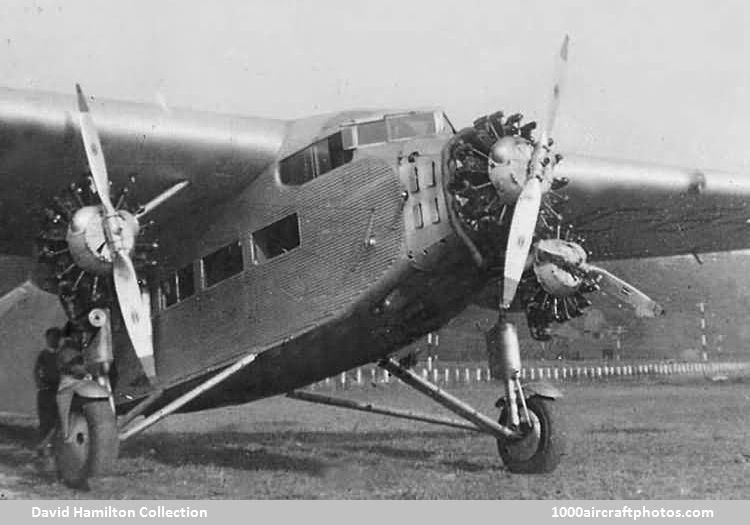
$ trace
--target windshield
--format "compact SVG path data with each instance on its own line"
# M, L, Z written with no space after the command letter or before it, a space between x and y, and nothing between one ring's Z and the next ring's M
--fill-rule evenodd
M434 113L418 113L416 114L411 114L388 117L386 118L390 140L398 140L421 136L434 135L436 130Z
M445 127L445 119L443 113L429 112L414 112L402 114L388 115L377 120L367 121L345 126L342 130L343 136L343 148L352 149L358 147L408 139L416 137L429 136L442 132Z

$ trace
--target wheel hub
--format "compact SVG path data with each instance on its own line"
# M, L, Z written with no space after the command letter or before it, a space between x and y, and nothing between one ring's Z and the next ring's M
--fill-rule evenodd
M511 456L518 461L524 461L528 460L534 456L538 449L541 438L541 424L535 412L529 411L529 415L530 421L521 423L522 436L518 438L505 441L501 445L507 452Z

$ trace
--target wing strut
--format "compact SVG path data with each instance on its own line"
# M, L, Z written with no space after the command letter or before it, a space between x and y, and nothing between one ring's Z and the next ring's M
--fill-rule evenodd
M381 406L368 403L363 403L348 399L343 399L302 390L298 390L287 393L288 398L314 403L389 416L397 418L423 422L477 432L482 432L476 425L459 421L452 419L396 408Z
M119 437L120 441L123 441L134 435L143 431L176 411L203 393L221 383L233 375L253 362L257 358L258 353L251 353L243 357L227 368L214 375L207 380L195 387L131 427L120 432ZM136 406L136 410L140 407Z

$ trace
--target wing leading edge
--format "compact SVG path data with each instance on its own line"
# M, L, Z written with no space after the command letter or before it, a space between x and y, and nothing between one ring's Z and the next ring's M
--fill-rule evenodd
M559 192L565 200L556 208L577 235L583 237L583 244L590 253L590 260L626 259L736 250L750 248L750 178L722 172L660 166L571 155L565 157L556 170L556 176L568 178L570 183Z
M215 201L228 196L251 181L275 160L287 134L289 122L278 120L224 115L188 110L165 110L156 106L104 100L91 100L90 107L100 133L114 187L122 187L132 175L138 176L136 199L144 203L179 181L190 181L190 187L179 198L183 207ZM29 255L34 238L37 233L43 207L55 196L87 170L80 134L75 98L71 87L71 95L40 92L30 92L0 88L0 207L0 254Z

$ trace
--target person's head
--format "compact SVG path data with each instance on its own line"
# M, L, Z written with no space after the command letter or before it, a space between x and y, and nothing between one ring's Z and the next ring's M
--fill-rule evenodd
M46 343L49 348L56 349L59 345L62 334L61 330L57 327L53 327L46 330L45 335Z

